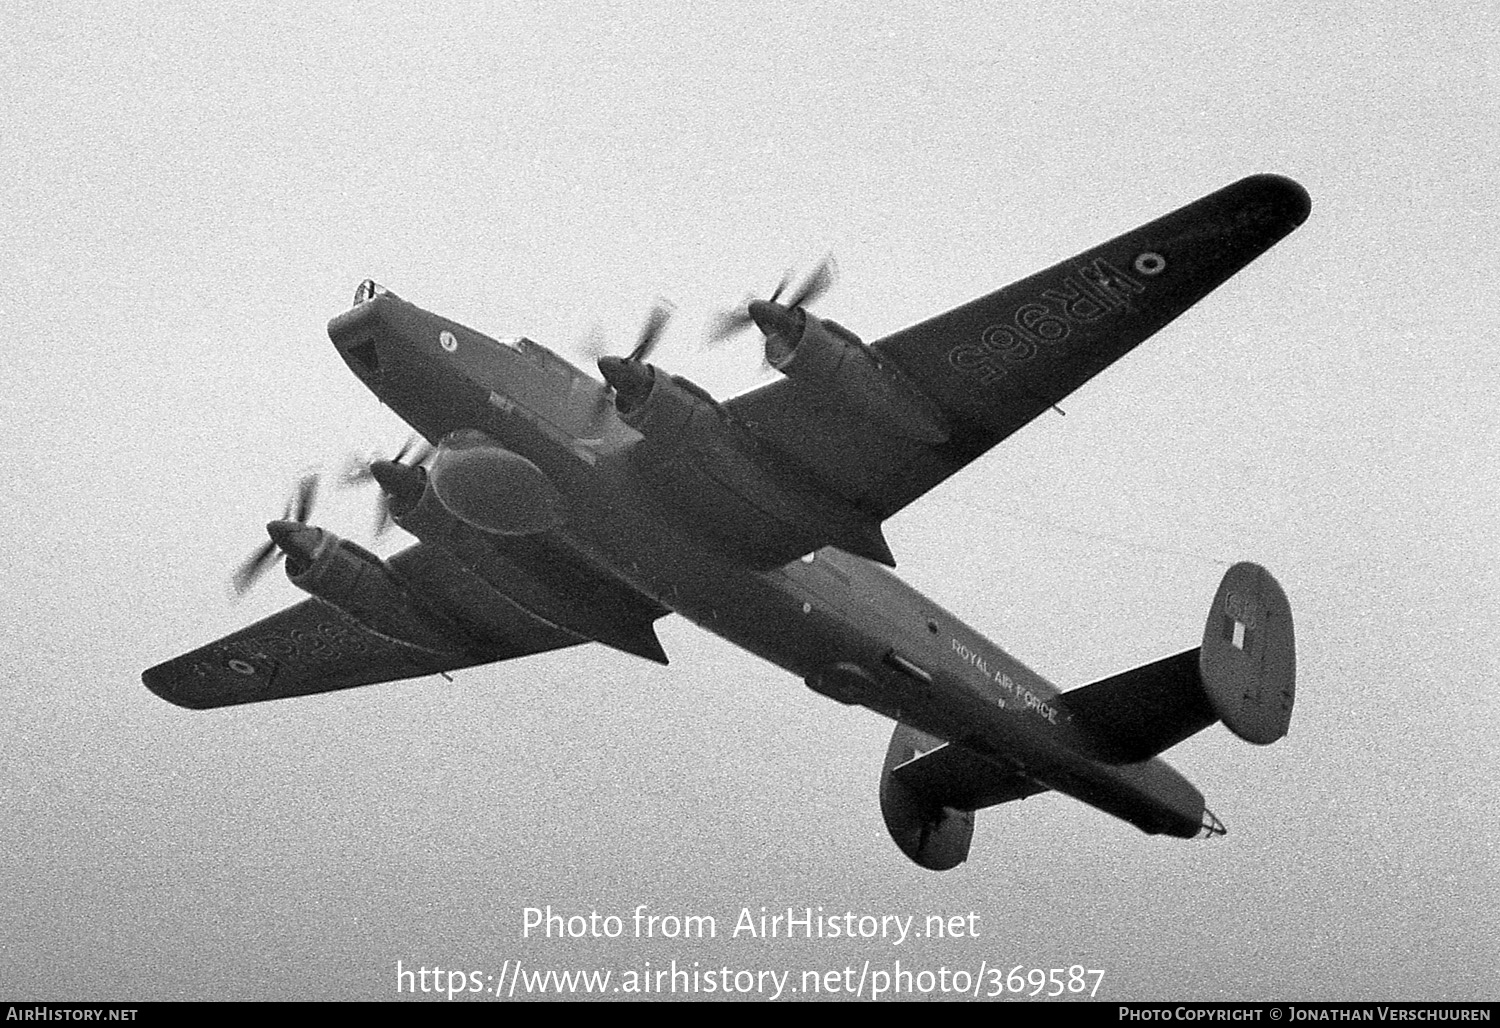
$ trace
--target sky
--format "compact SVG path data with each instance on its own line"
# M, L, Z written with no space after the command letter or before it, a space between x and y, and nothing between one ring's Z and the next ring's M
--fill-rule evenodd
M546 4L54 5L21 1L0 11L0 321L5 334L3 492L12 541L0 566L0 997L31 1000L389 999L531 971L687 969L786 973L963 972L989 995L995 968L1088 968L1101 1000L1495 999L1500 940L1495 457L1500 60L1496 14L1477 4L1143 4ZM1196 644L1220 574L1240 558L1266 564L1287 588L1298 627L1298 705L1286 740L1257 749L1215 726L1168 753L1230 830L1210 843L1156 838L1055 793L980 813L969 862L943 875L912 866L886 836L876 797L889 722L818 696L793 677L672 616L660 624L667 669L592 645L436 678L217 712L181 711L145 691L139 672L301 598L279 574L236 603L226 585L302 472L399 446L408 430L344 368L324 330L368 275L413 302L492 335L523 334L575 358L596 329L623 351L657 295L679 310L654 360L726 397L762 380L755 346L699 347L714 312L834 253L842 276L817 309L871 340L1011 281L1262 170L1295 177L1314 198L1307 224L1156 337L885 526L903 577L1064 689ZM842 917L962 917L962 938L769 939L731 933L741 915L817 909ZM368 543L372 496L327 494L315 521ZM526 916L621 917L621 938L545 938ZM633 912L715 919L716 938L635 938ZM405 986L397 967L480 975Z

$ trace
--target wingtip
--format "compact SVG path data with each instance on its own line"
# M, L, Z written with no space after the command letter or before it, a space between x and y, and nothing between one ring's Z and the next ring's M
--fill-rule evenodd
M1262 206L1274 219L1292 228L1299 226L1308 218L1311 210L1311 196L1301 184L1286 176L1272 173L1262 173L1245 178L1238 185L1253 193Z
M180 708L195 710L207 709L214 705L200 697L181 688L182 682L174 667L174 661L169 661L145 670L141 676L141 681L149 691L158 697Z

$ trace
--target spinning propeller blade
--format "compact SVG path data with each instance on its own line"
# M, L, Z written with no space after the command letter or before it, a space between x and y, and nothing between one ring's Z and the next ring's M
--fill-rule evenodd
M636 344L626 359L635 362L644 362L656 348L666 325L675 311L675 306L665 299L658 298L652 307L639 333Z
M595 412L600 414L611 399L617 400L621 382L632 383L649 382L650 372L642 367L659 344L665 328L676 311L675 305L664 298L658 297L653 304L639 332L635 345L626 357L600 356L597 361L601 373L605 379L605 389L600 393Z
M811 271L804 281L783 300L783 296L792 285L792 272L786 272L768 298L768 302L792 309L808 306L820 299L837 280L837 266L832 255L828 255ZM722 343L755 323L748 306L755 298L749 297L743 306L721 312L711 322L707 335L707 345Z
M411 435L389 461L409 467L419 467L425 465L436 452L436 448L416 435ZM372 467L380 458L367 458L351 456L348 460L338 482L342 488L357 487L378 479ZM393 520L390 495L382 488L376 502L377 509L373 532L374 538L380 538L391 526Z
M264 573L267 569L283 557L283 552L272 538L258 548L233 574L231 584L236 595L244 595ZM310 474L301 479L294 493L287 501L281 520L305 524L313 511L320 478L315 474Z

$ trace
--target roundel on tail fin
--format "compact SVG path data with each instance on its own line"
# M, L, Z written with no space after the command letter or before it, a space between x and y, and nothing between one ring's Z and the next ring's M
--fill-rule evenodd
M1277 741L1287 733L1295 694L1295 642L1289 601L1279 584L1267 569L1252 563L1239 563L1230 568L1221 582L1207 620L1199 660L1202 685L1219 717L1234 733L1249 742L1264 745Z

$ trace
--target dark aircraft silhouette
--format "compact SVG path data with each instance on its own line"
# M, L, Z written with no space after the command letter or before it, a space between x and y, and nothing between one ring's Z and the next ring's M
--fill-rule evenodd
M655 309L629 356L600 358L603 385L529 339L495 340L421 309L366 281L328 334L353 372L432 445L351 472L379 483L387 516L421 541L387 560L308 523L316 482L306 482L236 579L242 587L284 554L288 577L313 598L143 673L150 690L181 707L206 708L317 693L507 660L593 640L665 665L653 622L672 610L803 678L811 688L842 703L862 705L897 721L880 780L881 812L898 847L923 868L949 869L967 859L976 810L1055 788L1152 833L1188 837L1224 832L1197 789L1156 755L1219 720L1248 742L1267 745L1286 734L1294 698L1294 643L1289 601L1271 574L1253 563L1230 567L1213 600L1201 646L1064 693L894 576L881 523L1049 408L1173 319L1304 221L1311 207L1306 191L1282 176L1248 177L1048 270L867 345L842 326L806 311L831 279L826 267L721 320L716 336L755 326L763 333L766 361L785 376L725 402L647 362L668 314Z

